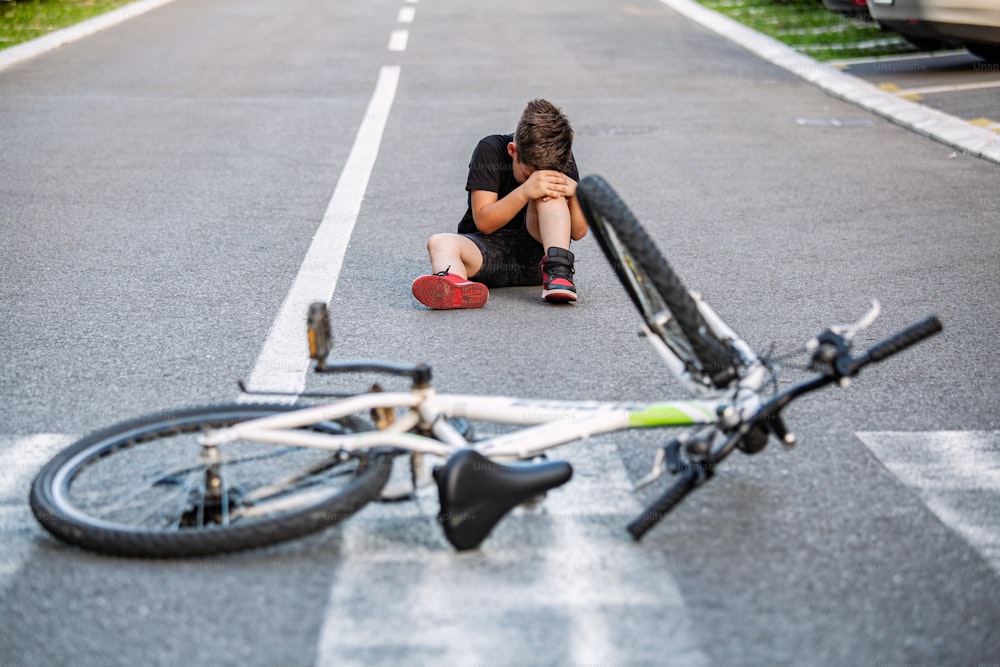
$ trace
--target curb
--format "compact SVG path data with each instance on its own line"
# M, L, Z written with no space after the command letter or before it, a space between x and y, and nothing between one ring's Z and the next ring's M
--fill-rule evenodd
M167 4L173 0L138 0L111 11L91 18L76 24L0 51L0 72L12 66L86 37Z
M970 124L959 118L918 103L902 99L867 82L797 52L789 46L690 0L659 0L666 6L689 19L743 47L758 56L815 85L832 96L860 107L903 127L957 149L964 153L1000 164L1000 135Z

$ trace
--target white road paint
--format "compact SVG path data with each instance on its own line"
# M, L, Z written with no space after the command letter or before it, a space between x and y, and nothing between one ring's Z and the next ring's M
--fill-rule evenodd
M957 92L995 88L1000 87L1000 80L990 81L974 82L959 84L942 85L919 87L890 91L894 94L899 96L914 95L926 95L953 92Z
M72 442L72 436L60 434L37 434L28 436L0 436L0 527L0 586L4 585L7 579L20 570L31 550L32 541L29 536L42 534L43 530L33 517L28 502L30 487L35 476L46 461Z
M248 383L250 389L298 394L303 390L310 361L305 330L305 318L309 305L314 302L329 303L335 290L342 264L362 203L367 186L379 149L385 125L394 100L400 74L399 66L382 66L374 91L326 212L291 288L264 344ZM293 403L294 398L283 397ZM248 400L245 394L240 400Z
M405 30L395 30L391 32L388 45L388 51L399 52L405 51L407 46L409 33Z
M491 656L503 664L619 664L621 657L619 630L628 635L630 660L643 664L662 664L699 666L710 664L695 638L682 597L660 554L633 542L624 529L625 523L641 511L615 446L604 442L583 442L557 451L575 464L574 478L565 486L552 491L535 509L518 509L502 520L479 549L457 554L445 540L436 519L437 498L433 488L420 493L418 502L371 505L341 528L342 542L337 571L317 648L318 666L383 664L405 659L413 664L489 664ZM621 614L655 614L666 631L659 637L636 637L622 629ZM547 642L524 639L535 627L563 628ZM396 601L376 609L362 601L373 598ZM614 517L614 521L594 521L599 516Z
M693 0L659 0L664 5L737 44L760 57L824 90L829 94L886 118L897 124L975 156L1000 163L1000 138L994 133L946 113L905 99L843 72L828 64L818 62L782 43L701 5Z
M397 17L397 21L400 23L413 23L415 16L416 8L409 6L400 7Z
M916 496L943 522L972 545L996 572L1000 574L1000 432L995 431L939 432L864 432L856 434L890 471L915 492Z

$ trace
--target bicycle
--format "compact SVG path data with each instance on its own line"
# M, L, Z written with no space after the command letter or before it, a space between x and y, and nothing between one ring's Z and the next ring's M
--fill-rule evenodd
M719 463L735 451L758 454L773 435L788 448L797 442L782 420L781 411L795 399L833 383L844 384L871 363L881 361L942 330L940 321L932 316L901 331L854 357L851 340L880 314L877 300L856 324L829 327L790 356L757 355L696 293L689 292L626 205L603 179L591 175L580 182L577 193L594 235L641 317L642 331L673 374L692 395L688 400L633 403L546 400L436 393L430 366L367 361L331 361L330 322L326 304L313 304L306 318L310 353L316 373L379 373L411 379L410 391L373 390L355 395L310 394L325 401L307 406L239 404L187 409L131 420L91 435L68 447L45 465L33 482L29 501L36 518L54 537L102 553L149 557L198 556L264 546L299 537L344 520L383 493L394 463L409 464L406 498L428 483L436 486L440 505L438 519L455 550L476 549L512 508L543 496L572 478L571 463L546 459L547 451L570 442L631 429L687 428L657 448L652 471L636 485L641 489L668 471L678 479L627 528L637 541L689 493L712 478ZM813 377L781 391L776 384L781 360L802 354ZM476 440L468 426L472 421L515 426L513 431ZM442 461L428 475L427 457Z

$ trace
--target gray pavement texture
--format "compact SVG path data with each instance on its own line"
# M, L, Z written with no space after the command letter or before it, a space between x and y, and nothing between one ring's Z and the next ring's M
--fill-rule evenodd
M11 465L0 483L0 665L210 664L239 665L377 664L960 665L995 662L1000 652L998 574L982 550L935 512L904 474L892 434L977 431L992 452L1000 420L997 360L1000 269L998 167L898 126L824 92L652 0L482 4L420 0L404 53L385 49L402 1L175 2L0 73L0 442ZM863 344L934 312L946 323L943 335L862 376L848 391L831 390L796 404L786 417L802 443L796 451L735 458L638 546L629 541L622 527L651 495L628 493L628 484L646 473L662 434L626 434L567 449L578 476L539 507L507 518L479 551L455 555L434 525L434 497L404 506L371 505L349 523L295 543L229 557L179 563L100 558L53 542L31 519L24 498L41 454L111 422L166 408L236 399L235 380L248 375L326 208L383 64L401 66L399 87L331 306L338 356L431 362L440 390L619 400L680 397L646 342L636 336L637 318L591 238L575 245L581 303L560 309L542 304L535 288L496 290L482 312L430 312L410 297L409 281L426 270L425 239L453 228L463 211L465 166L479 136L511 129L526 99L546 96L562 106L577 127L575 150L582 173L601 173L621 193L683 278L754 346L790 350L831 323L853 320L875 296L885 311ZM949 506L988 531L998 503L992 491ZM360 389L362 379L309 379L309 389ZM867 122L802 125L800 118ZM970 474L989 477L992 455Z

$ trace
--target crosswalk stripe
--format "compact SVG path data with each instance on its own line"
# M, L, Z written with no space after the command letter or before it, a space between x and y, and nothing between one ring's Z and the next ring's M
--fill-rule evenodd
M939 432L860 432L857 436L899 480L914 491L921 500L942 522L964 538L1000 574L1000 460L1000 431L943 431Z
M67 435L46 433L26 436L0 436L0 537L0 587L20 569L30 551L31 540L27 536L41 530L31 513L28 502L30 486L34 477L47 460L72 442L73 438Z
M671 664L699 666L709 663L690 627L682 596L661 556L632 542L624 530L611 530L594 517L621 515L623 524L641 509L631 494L627 475L614 444L580 443L556 452L574 463L574 477L568 485L550 492L537 508L516 510L499 524L480 550L456 554L446 542L436 521L437 500L434 488L420 491L417 502L394 505L373 505L342 527L342 551L317 649L318 666L384 664L395 660L441 664L477 664L494 655L522 663L614 664L620 656L620 614L648 609L671 631L649 640L649 647L636 646L632 655L654 664L670 654ZM555 625L565 630L552 638L551 654L545 654L544 641L523 642L523 633ZM365 605L363 600L392 600L393 604ZM406 628L396 636L386 628ZM518 646L533 653L517 655Z

